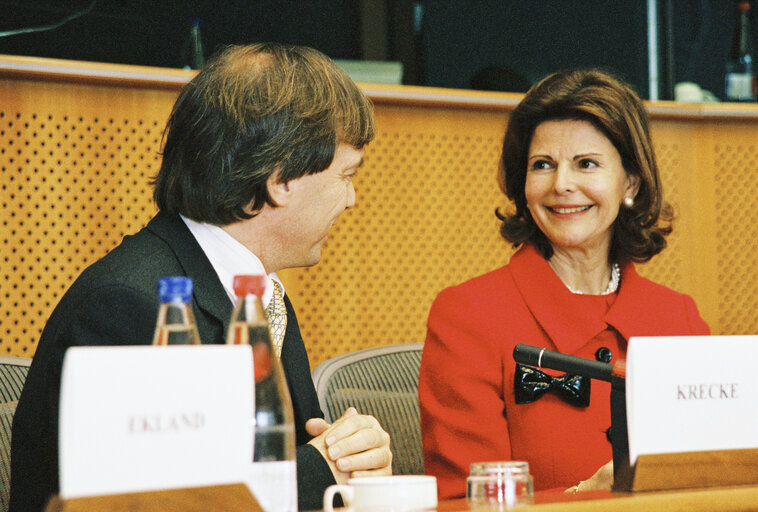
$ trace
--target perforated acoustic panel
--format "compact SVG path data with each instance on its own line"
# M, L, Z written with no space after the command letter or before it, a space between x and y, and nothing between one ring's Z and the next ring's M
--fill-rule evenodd
M713 295L719 297L717 324L734 334L758 334L758 243L758 220L755 213L758 208L758 136L741 123L733 123L729 131L713 131L713 143L711 185L715 192L716 254L717 268L715 273L718 286L713 288Z
M657 161L661 174L662 186L665 199L674 209L673 233L667 238L667 248L653 258L649 264L638 265L639 272L654 281L664 283L675 289L682 290L685 278L684 272L686 268L682 246L683 234L693 219L688 215L682 215L682 198L687 196L688 184L687 174L692 168L688 152L689 148L681 144L677 139L677 130L687 130L687 125L677 125L673 128L668 124L661 122L654 127L654 147Z
M174 93L66 84L25 82L0 82L0 156L2 224L2 272L0 276L0 353L31 356L45 322L65 290L86 266L101 257L127 234L138 230L154 213L149 182L159 166L158 151L162 132Z
M496 181L497 164L506 118L503 114L489 114L456 109L379 105L376 110L377 138L366 151L365 164L355 181L357 200L356 208L342 215L323 251L321 263L315 267L285 272L288 293L293 294L304 337L308 341L313 365L336 354L376 345L423 341L427 314L432 301L441 289L505 264L512 250L499 236L494 209L505 204Z
M702 315L710 325L713 334L758 334L758 277L755 272L758 250L758 224L753 213L758 205L758 185L753 178L758 172L758 131L755 122L719 120L706 121L685 121L657 120L654 124L653 134L666 197L675 207L674 233L669 237L669 247L649 263L639 266L641 273L656 281L693 296Z
M376 103L377 138L366 150L365 164L356 179L357 206L341 216L324 248L321 262L313 268L285 270L281 274L295 307L313 366L334 355L371 346L423 340L428 309L439 290L505 264L513 250L499 236L495 208L509 208L496 183L497 162L508 113L503 109L466 108L433 104L415 106L386 98ZM0 262L0 354L32 356L42 328L57 301L82 269L116 245L125 234L137 231L154 214L149 181L158 169L161 134L177 90L0 78ZM715 334L758 333L755 259L758 230L754 219L758 186L752 178L758 171L758 121L730 121L695 117L681 120L653 119L653 134L667 196L676 208L677 218L668 249L639 269L645 276L693 296Z

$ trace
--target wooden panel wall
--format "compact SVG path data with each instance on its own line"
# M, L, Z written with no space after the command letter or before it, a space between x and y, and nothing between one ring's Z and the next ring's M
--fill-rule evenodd
M403 87L364 86L376 104L377 138L367 149L365 164L356 180L357 206L342 216L325 247L322 262L313 268L288 270L281 273L296 309L313 365L341 353L376 345L424 340L427 310L439 290L504 264L513 250L499 237L494 209L509 207L496 184L497 161L508 113L519 99L514 95ZM31 356L45 321L60 297L82 269L147 222L154 212L149 181L158 169L162 130L179 87L190 75L172 71L106 67L122 79L76 64L63 71L51 70L50 61L33 73L5 69L0 57L0 262L0 353ZM654 139L668 199L675 205L678 217L668 250L640 268L644 275L694 296L703 316L717 334L758 333L758 278L755 273L758 226L754 217L758 203L758 142L758 107L684 107L671 104L651 104Z
M441 289L507 262L511 249L498 235L495 207L505 204L496 182L496 169L506 118L503 113L455 108L378 104L376 109L377 137L366 151L365 163L355 180L357 203L354 209L342 215L323 252L322 262L314 267L286 272L288 290L299 309L299 317L313 362L341 353L375 345L423 341L427 314L432 300Z

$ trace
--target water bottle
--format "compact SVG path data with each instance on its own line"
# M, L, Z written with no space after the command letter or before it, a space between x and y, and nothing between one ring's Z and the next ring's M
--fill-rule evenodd
M750 8L750 1L742 0L737 3L737 17L733 37L733 41L730 50L727 63L725 96L727 101L742 102L742 101L753 102L757 100L757 80L754 60L755 56L753 48L749 14Z
M200 344L200 339L190 304L192 297L193 285L190 277L165 277L160 279L158 283L158 292L160 303L156 327L153 341L153 345L185 345Z
M265 275L239 275L234 278L233 285L236 301L227 335L227 344L248 344L252 345L255 386L254 446L249 476L247 484L265 512L288 512L297 510L297 498L294 417L290 395L281 363L272 346L268 323L261 300L266 284Z

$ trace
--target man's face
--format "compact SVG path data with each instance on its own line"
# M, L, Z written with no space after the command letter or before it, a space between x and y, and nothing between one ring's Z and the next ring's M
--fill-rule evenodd
M286 267L313 266L320 260L322 246L327 239L330 230L341 213L355 204L355 191L352 180L363 161L364 149L359 150L345 143L339 143L330 166L322 172L301 177L288 183L292 190L292 194L288 202L286 220L283 224L281 234L282 245L286 245Z

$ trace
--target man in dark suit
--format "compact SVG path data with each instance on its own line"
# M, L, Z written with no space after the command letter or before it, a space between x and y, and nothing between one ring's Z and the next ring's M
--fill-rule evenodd
M69 346L150 344L158 308L157 279L172 275L190 276L194 283L193 307L202 343L223 343L232 308L231 277L235 274L265 273L270 282L263 302L269 301L279 269L314 265L319 261L321 248L338 216L355 203L352 178L362 162L363 148L374 136L372 106L358 88L333 62L315 50L269 44L231 47L212 60L181 92L168 122L161 168L156 178L154 195L159 211L148 225L83 272L60 301L43 331L13 422L11 511L41 511L48 499L58 491L58 409L62 358ZM390 474L391 459L388 436L373 417L360 414L351 408L331 426L324 421L310 375L309 363L294 312L285 294L287 321L281 355L295 411L299 508L320 509L324 488L335 482L344 483L348 477Z

